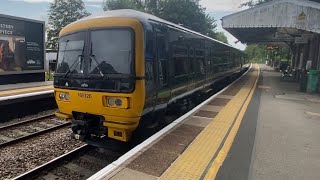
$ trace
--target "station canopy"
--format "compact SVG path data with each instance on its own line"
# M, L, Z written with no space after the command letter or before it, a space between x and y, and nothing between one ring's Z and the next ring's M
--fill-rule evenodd
M303 44L307 42L309 38L313 38L313 34L320 34L320 3L306 0L276 0L233 14L226 16L222 18L222 27L233 35L243 43L256 43L275 44L280 42L284 42L287 44L292 43Z

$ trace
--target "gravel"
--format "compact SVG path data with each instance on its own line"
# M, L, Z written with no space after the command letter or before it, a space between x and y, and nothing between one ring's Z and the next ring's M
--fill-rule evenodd
M50 172L58 176L64 177L65 180L79 180L84 179L84 176L82 175L77 172L71 171L68 169L64 167L58 167L54 169Z
M34 138L13 145L8 147L0 148L0 175L1 179L10 179L32 169L49 161L74 149L83 145L83 143L70 138L71 129L67 128L63 128L50 133L44 134Z
M23 136L23 134L20 134L11 130L3 132L0 132L0 135L15 139Z
M90 170L94 172L97 172L103 168L103 166L101 166L98 164L94 164L91 162L86 161L80 158L77 159L71 162L78 165L79 165L79 166Z
M2 122L0 122L0 127L12 124L23 121L39 117L46 115L52 114L58 110L56 109L52 110L49 110L43 111L33 115L30 115L20 118L11 119L10 121Z

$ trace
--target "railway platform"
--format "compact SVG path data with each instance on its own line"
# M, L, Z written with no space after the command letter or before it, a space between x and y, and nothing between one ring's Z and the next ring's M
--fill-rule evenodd
M20 102L28 100L32 100L44 98L53 96L53 82L51 81L47 81L43 82L23 83L16 84L0 85L0 105L4 105L9 104Z
M294 83L281 81L279 73L274 71L266 65L253 65L251 69L238 80L175 121L94 175L89 179L218 179L302 179L320 179L320 143L318 139L320 135L320 95L314 95L298 93L298 85Z

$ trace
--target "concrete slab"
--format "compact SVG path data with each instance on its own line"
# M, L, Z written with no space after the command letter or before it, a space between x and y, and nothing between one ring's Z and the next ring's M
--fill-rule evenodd
M168 151L166 152L181 154L187 147L192 141L194 139L189 139L185 137L179 136L173 134L169 134L157 143L152 146L152 148L162 151Z
M209 118L199 117L193 116L193 117L188 119L188 120L184 122L184 124L196 126L205 128L213 119L214 118Z
M316 180L320 179L320 143L319 139L320 135L320 121L310 118L312 117L304 112L310 112L319 113L320 105L306 100L304 95L295 92L298 87L284 82L279 82L279 73L270 71L263 71L263 84L272 86L272 91L262 91L255 142L254 152L252 158L251 179L258 180L281 179L299 180L301 179ZM262 69L270 69L263 65ZM289 96L285 94L291 92Z
M137 171L127 168L125 168L111 178L109 179L112 180L157 180L158 178L154 176Z
M164 151L151 148L142 153L142 154L130 163L127 167L128 168L141 172L152 175L158 177L160 177L163 173L174 161L174 160L178 158L179 154L175 153L172 153Z
M229 99L220 98L217 98L213 99L210 103L209 101L208 105L219 106L224 106L231 100Z
M224 106L218 106L210 105L206 105L202 107L201 110L215 112L220 112Z
M198 111L198 112L194 114L194 116L203 117L209 118L213 118L219 113L215 112L202 110Z
M222 95L218 95L217 98L219 98L230 99L231 100L234 96L229 95L225 95L221 94Z
M172 134L185 137L189 139L195 138L204 128L190 125L184 124L182 125L170 133Z

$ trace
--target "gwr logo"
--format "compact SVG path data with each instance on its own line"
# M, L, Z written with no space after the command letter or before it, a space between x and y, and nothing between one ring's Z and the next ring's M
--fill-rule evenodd
M78 96L82 98L91 99L92 97L92 95L90 94L82 93L78 93Z

